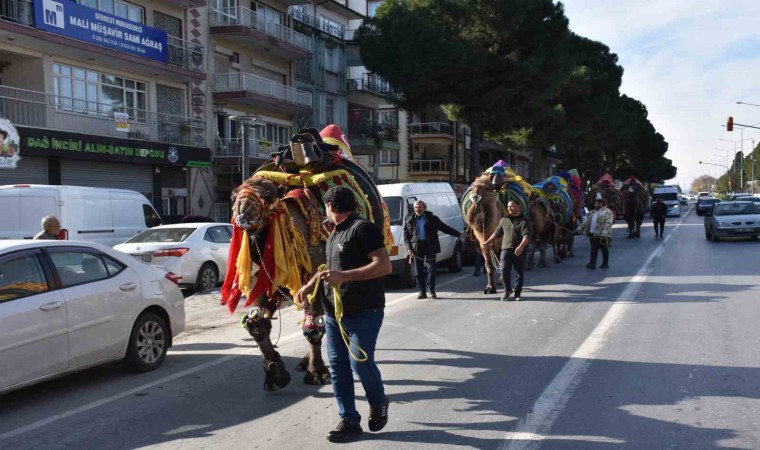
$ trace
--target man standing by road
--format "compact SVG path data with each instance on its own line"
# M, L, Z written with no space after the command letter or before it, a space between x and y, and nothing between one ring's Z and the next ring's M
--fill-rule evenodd
M590 269L596 269L596 263L599 250L601 249L603 261L599 268L604 269L609 268L609 251L608 249L611 237L611 228L614 221L612 211L606 207L606 201L598 194L594 203L595 209L586 218L581 227L582 232L590 238L590 262L585 266Z
M41 221L41 225L42 229L38 234L34 236L33 240L60 240L59 235L61 228L59 220L55 216L49 215L44 217Z
M515 278L514 301L520 301L524 282L524 274L526 266L526 255L523 250L529 244L532 232L531 222L522 214L520 205L514 201L509 201L507 207L509 214L509 218L502 218L492 236L484 242L484 247L488 247L497 239L502 238L500 261L500 268L505 291L500 300L507 301L512 293L511 284L511 272L513 267L515 271Z
M296 295L296 301L304 302L318 280L324 280L324 296L327 354L330 365L333 390L338 406L340 421L336 428L328 433L327 439L332 442L344 442L363 433L360 423L362 416L356 411L353 373L357 374L363 386L370 408L368 424L370 431L380 431L387 424L389 400L385 393L381 375L374 358L375 347L384 316L385 297L383 277L392 271L389 255L384 245L382 232L373 224L360 218L356 213L356 205L353 192L346 187L338 186L328 190L323 197L329 220L334 223L335 227L327 242L326 250L328 270L318 272ZM343 329L350 344L350 349L344 342ZM338 287L339 297L332 291L334 286Z
M438 298L435 291L436 283L436 255L441 251L437 233L441 231L452 236L464 239L465 234L452 228L441 221L437 216L426 210L427 206L425 202L417 200L414 204L414 214L409 217L404 227L404 241L408 249L407 257L414 260L417 277L417 281L420 292L417 298L422 299L427 298L426 291L426 285L429 290L432 298Z
M667 205L665 205L661 197L657 197L651 208L651 212L654 220L655 237L663 237L664 227L667 211Z

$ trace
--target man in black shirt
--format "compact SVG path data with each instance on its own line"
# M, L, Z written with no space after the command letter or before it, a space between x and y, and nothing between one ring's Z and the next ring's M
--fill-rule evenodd
M333 442L344 442L364 432L360 425L361 417L356 409L352 370L360 378L370 405L369 431L380 431L388 421L388 398L385 394L381 374L374 360L374 354L377 338L383 321L385 301L383 279L392 269L381 231L371 222L361 219L356 213L356 205L353 191L341 186L337 186L328 190L323 197L329 219L334 223L335 227L327 242L326 250L328 270L317 273L297 294L297 301L305 301L318 279L324 280L324 296L327 354L330 363L332 384L341 419L337 427L328 433L327 439ZM342 325L352 343L350 349L344 344L336 314L337 300L334 296L333 285L338 287L343 314ZM366 361L358 361L352 355L364 356L357 346L366 353Z
M484 242L484 247L488 247L497 239L502 238L500 261L500 269L505 290L501 300L507 301L512 293L511 284L511 272L513 267L515 271L515 301L520 301L523 286L526 263L526 255L523 250L529 245L532 232L531 222L521 212L520 205L514 201L509 201L507 206L509 217L501 219L498 226L491 237Z
M661 197L657 197L651 208L651 212L654 220L655 237L663 237L665 221L667 213L667 207L664 203Z

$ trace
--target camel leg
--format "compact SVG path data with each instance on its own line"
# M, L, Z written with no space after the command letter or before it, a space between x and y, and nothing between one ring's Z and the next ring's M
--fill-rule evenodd
M546 242L545 240L541 240L538 244L540 256L538 266L540 268L546 268L548 265L546 261Z
M496 293L494 278L496 271L491 257L490 248L481 247L482 253L484 256L484 266L486 270L487 276L487 285L483 291L484 294L492 294Z
M531 239L527 247L526 270L531 271L533 270L535 262L534 256L535 250L535 245L536 247L535 240Z
M324 315L321 306L316 303L312 305L305 306L305 314L303 326L303 333L308 343L308 351L304 377L304 383L312 385L321 385L330 383L331 378L330 373L325 364L323 359L321 350L322 344L322 338L325 333Z
M270 338L270 332L272 327L271 320L272 313L269 308L255 306L243 318L242 322L247 331L255 340L261 352L262 362L265 374L264 386L264 390L271 392L277 389L286 387L290 381L290 376L285 367L284 363L275 348Z

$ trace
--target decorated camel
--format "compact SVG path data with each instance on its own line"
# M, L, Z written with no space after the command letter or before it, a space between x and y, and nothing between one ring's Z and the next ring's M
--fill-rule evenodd
M530 214L530 208L529 197L532 191L531 186L518 175L503 161L499 161L482 175L475 180L462 197L461 209L469 228L472 232L480 247L484 260L484 265L487 275L487 284L483 291L484 294L492 294L497 292L495 285L495 274L497 270L501 242L497 240L488 246L483 245L485 241L493 234L501 218L507 216L506 204L510 201L517 202L526 216Z
M616 220L624 214L624 200L621 192L616 187L614 180L610 175L605 173L590 190L586 198L586 206L588 210L594 210L594 201L598 193L605 200L608 208L612 211L614 220Z
M533 185L534 195L545 200L552 215L547 219L542 219L541 214L534 212L534 205L538 207L538 197L532 203L531 217L534 228L534 245L542 252L539 267L546 267L545 256L546 244L550 244L554 252L554 262L559 262L572 252L573 234L576 227L576 216L574 210L573 200L569 193L569 187L567 179L559 176L553 176L541 182ZM533 251L528 254L528 268L532 267ZM549 221L548 225L542 230L541 221ZM566 239L569 234L570 238Z
M574 245L575 231L582 222L585 217L584 202L584 197L581 188L581 181L577 169L570 169L572 170L560 172L557 175L567 181L568 185L567 192L571 199L572 205L572 215L570 221L562 227L559 248L561 258L568 257L574 257L573 249Z
M647 205L649 201L649 195L643 184L639 180L634 177L630 177L622 184L621 191L624 200L623 202L624 214L627 225L628 238L636 238L640 237L640 229L644 219L645 211Z
M282 302L292 298L325 261L325 244L327 233L322 194L332 186L343 185L353 190L357 203L357 211L360 216L373 222L383 230L387 247L392 244L388 211L372 180L353 160L345 137L338 127L330 125L319 134L316 129L302 130L291 138L290 144L273 154L274 160L263 165L233 193L232 223L233 231L228 259L228 268L222 291L222 302L234 313L241 299L245 297L244 308L250 308L240 321L259 346L265 374L264 389L270 391L287 386L291 378L270 337L272 322ZM295 370L305 371L304 380L305 384L325 384L330 382L330 374L322 358L321 345L325 329L322 304L319 298L311 298L307 303L295 305L304 310L303 331L309 349Z

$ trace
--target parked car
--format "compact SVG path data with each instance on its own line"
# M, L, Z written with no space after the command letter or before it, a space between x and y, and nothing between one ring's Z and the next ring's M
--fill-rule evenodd
M687 205L689 200L687 196L685 195L680 195L678 198L678 203L681 205Z
M667 208L666 216L675 216L680 217L681 213L681 210L678 199L678 189L676 186L668 185L665 185L654 188L650 199L653 203L655 199L660 198L662 199ZM650 215L651 217L651 210Z
M720 203L720 199L715 198L711 197L699 197L697 201L696 208L697 216L701 216L705 214L705 212L709 211L715 204Z
M23 240L0 240L0 366L0 393L16 389L48 379L111 361L122 360L129 369L140 372L153 370L159 367L174 339L185 328L185 309L184 298L171 273L142 263L107 246L79 241Z
M182 224L163 225L146 230L114 248L152 265L164 266L179 277L179 285L185 287L194 287L200 291L214 288L225 275L232 229L231 224L221 223L180 223Z
M440 218L444 223L457 230L464 230L465 226L459 203L453 190L448 183L399 183L393 184L378 185L378 189L384 200L390 213L391 229L394 239L394 243L390 253L390 257L393 269L392 276L400 277L403 287L413 287L415 283L415 273L414 264L410 264L407 258L407 249L404 242L403 229L407 219L413 213L413 205L415 201L420 200L425 202L428 210ZM445 264L451 272L458 272L462 269L465 244L459 239L440 232L439 237L441 249L436 258L439 266Z
M753 202L738 201L734 202L726 202L715 205L711 210L706 212L706 216L704 221L705 231L705 237L714 241L718 241L721 237L737 237L748 236L756 241L760 235L760 206Z
M41 229L41 219L47 215L54 215L59 219L65 239L95 242L110 246L118 244L144 230L161 224L161 219L147 198L139 192L121 189L82 187L76 186L29 185L0 185L0 210L4 212L0 217L0 239L32 239Z

